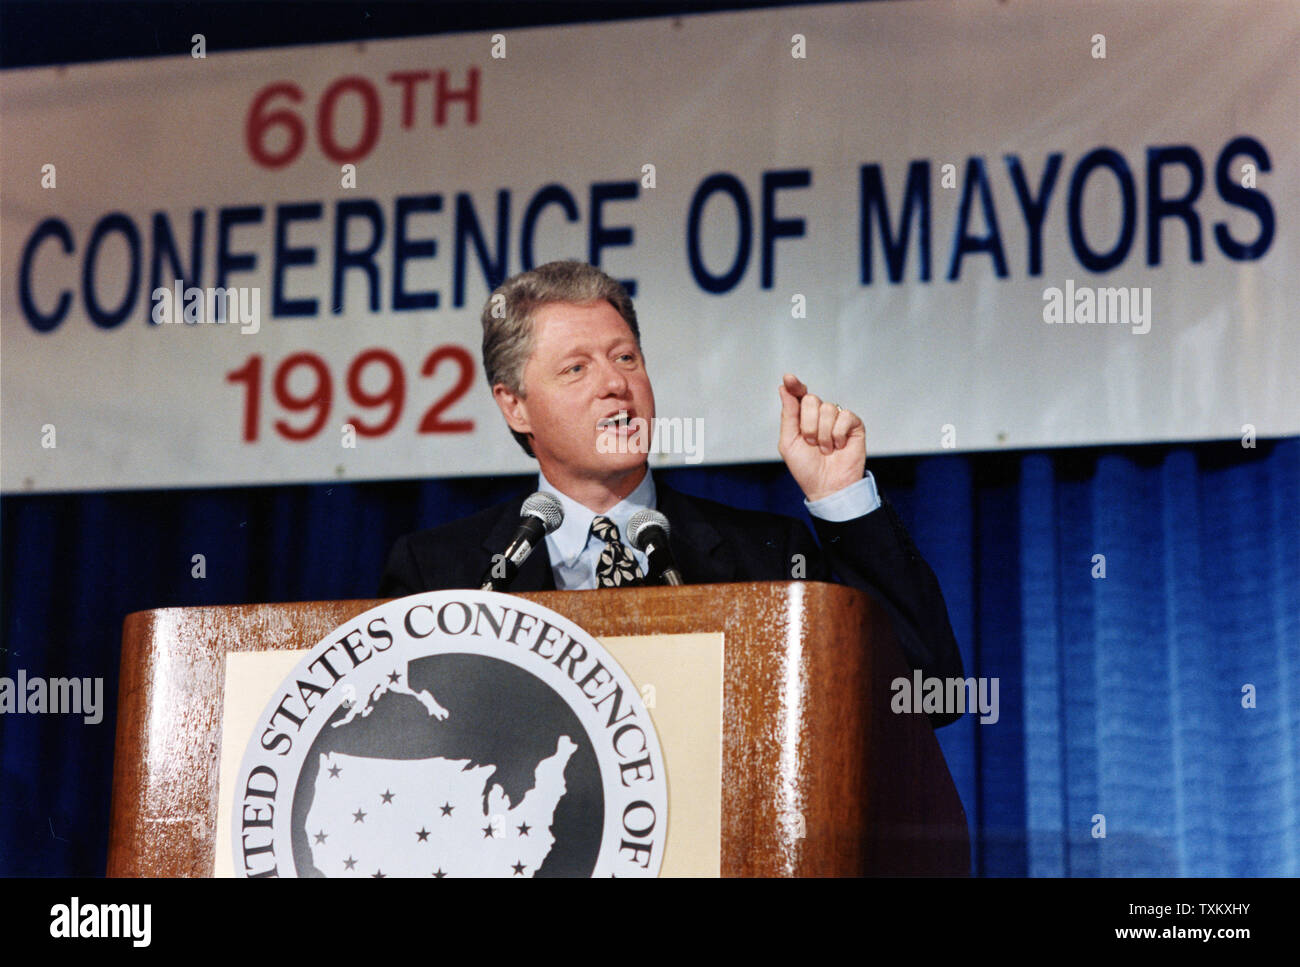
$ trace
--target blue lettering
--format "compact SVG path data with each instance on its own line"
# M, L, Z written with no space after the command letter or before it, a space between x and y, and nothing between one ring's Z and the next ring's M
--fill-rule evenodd
M453 307L460 308L466 304L466 284L467 243L472 241L487 290L491 292L505 280L507 273L507 261L509 229L510 191L502 188L497 194L496 239L496 258L489 252L486 239L474 210L471 196L467 193L458 193L455 200L455 244L453 290Z
M344 274L348 269L358 269L364 274L368 287L368 305L370 313L380 312L380 274L374 258L382 244L385 234L385 222L379 205L371 199L342 201L337 204L334 229L334 265L331 300L334 315L342 314L345 305ZM347 246L348 224L353 218L366 219L370 225L370 242L362 249L352 249Z
M230 252L230 233L233 226L249 224L260 224L263 218L264 210L262 206L244 206L232 208L222 208L218 214L218 223L216 279L215 286L222 288L228 287L228 278L230 273L236 271L252 271L256 268L257 258L255 252L234 253Z
M762 179L763 207L761 274L761 288L770 289L774 286L775 268L775 242L777 238L803 238L807 230L803 218L779 219L775 217L775 195L777 190L788 188L805 188L811 186L811 171L807 169L793 169L782 171L765 172Z
M152 250L150 262L150 294L160 287L171 288L176 279L182 280L183 289L192 286L201 286L203 242L203 232L207 213L201 209L194 209L191 218L191 267L188 272L182 264L167 214L163 212L155 212L152 219L151 238ZM151 311L145 315L147 324L154 325ZM163 271L163 260L165 256L169 266L166 275Z
M1094 272L1105 272L1122 263L1131 248L1135 232L1136 216L1136 196L1134 182L1126 160L1112 148L1097 148L1087 154L1077 165L1071 178L1068 203L1068 222L1070 241L1076 257L1083 266ZM1082 221L1082 205L1084 188L1089 175L1095 170L1103 167L1109 169L1115 176L1121 190L1121 228L1118 240L1110 251L1098 253L1090 248L1084 233Z
M959 276L961 259L968 253L987 252L992 256L996 278L1005 278L1008 273L994 205L982 158L970 157L967 163L951 260L947 277L948 281L956 281ZM968 226L974 187L978 191L989 233L983 236L976 236L969 233Z
M881 167L875 163L862 166L860 170L860 212L861 284L868 285L873 281L873 256L871 226L873 213L877 213L877 220L884 249L889 281L894 284L902 282L914 216L918 227L918 245L920 261L919 281L930 282L930 195L929 186L930 164L929 160L913 160L909 167L897 237L893 234Z
M1028 237L1027 267L1029 276L1037 276L1042 274L1042 228L1049 201L1058 176L1063 156L1058 151L1048 156L1039 184L1037 200L1033 195L1029 187L1019 158L1014 155L1006 155L1005 160L1025 221Z
M591 203L589 234L588 261L592 265L601 266L601 250L606 247L632 245L634 237L632 228L628 226L606 228L603 223L603 206L606 201L637 199L639 186L635 181L592 183L590 195ZM635 280L620 280L630 296L635 298L638 289Z
M689 265L695 282L705 291L715 295L726 293L736 286L746 271L751 252L753 220L747 193L738 178L728 173L715 173L704 180L697 189L692 199L687 219L687 244ZM701 248L700 227L704 207L709 198L718 191L731 197L734 205L737 221L737 251L730 268L720 275L712 274L704 264Z
M113 212L101 218L92 231L82 268L82 291L88 314L95 325L105 329L111 329L121 324L132 310L138 298L138 290L141 273L140 237L137 228L128 216L120 212ZM95 270L100 246L110 232L120 232L128 247L130 269L126 288L121 302L115 310L107 311L100 305L95 288Z
M64 319L70 307L73 297L68 289L61 290L55 309L48 314L42 313L35 303L31 282L31 273L37 249L46 238L53 237L60 242L65 255L74 253L74 245L71 233L66 223L58 218L53 217L42 220L24 246L20 264L19 277L20 304L29 323L37 332L46 333L53 331Z
M1275 215L1267 196L1256 189L1246 188L1233 178L1230 169L1230 161L1241 153L1250 156L1256 163L1260 172L1271 171L1270 159L1263 145L1252 137L1242 136L1231 141L1222 151L1216 165L1216 186L1219 194L1227 203L1252 211L1260 222L1260 232L1253 243L1239 243L1230 235L1226 222L1217 222L1214 229L1216 242L1227 257L1236 261L1259 260L1268 250L1275 234Z
M1204 185L1204 170L1199 154L1188 145L1147 148L1147 264L1155 267L1161 263L1161 220L1172 217L1181 218L1188 230L1189 256L1191 263L1203 262L1203 254L1200 218L1192 208ZM1189 182L1187 190L1179 198L1164 198L1161 169L1170 164L1181 164L1187 169Z
M439 193L420 196L404 196L396 199L394 243L394 267L392 297L392 308L396 311L406 311L422 309L436 309L439 305L439 294L435 291L407 292L405 288L405 273L407 260L422 258L435 258L438 244L431 238L415 240L407 240L407 217L414 212L439 213L442 209L442 197Z
M535 267L534 254L534 236L536 229L536 223L543 209L549 205L559 205L563 211L567 222L578 222L579 214L576 202L566 188L558 184L551 184L540 189L530 202L525 212L521 233L521 261L523 270L528 271Z
M272 291L272 314L277 317L314 316L318 314L318 300L313 298L293 300L284 296L284 278L286 269L292 266L308 266L316 264L316 247L289 247L288 242L288 227L291 222L299 220L317 220L321 217L323 209L319 202L281 205L277 207L274 246L274 265Z

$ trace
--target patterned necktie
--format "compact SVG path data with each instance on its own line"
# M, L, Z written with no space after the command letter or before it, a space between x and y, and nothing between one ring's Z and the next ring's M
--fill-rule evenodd
M612 520L603 516L596 516L593 521L591 532L599 539L605 541L605 546L600 555L596 568L597 587L607 587L634 586L644 583L644 574L636 560L626 546L621 542L618 529Z

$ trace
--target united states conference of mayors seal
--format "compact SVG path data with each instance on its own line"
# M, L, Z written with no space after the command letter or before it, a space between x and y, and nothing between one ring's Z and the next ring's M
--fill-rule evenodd
M273 693L252 734L236 781L232 818L234 869L242 876L654 876L662 863L667 822L666 777L657 735L636 687L604 648L570 620L522 598L491 592L442 590L389 601L353 619L322 640Z

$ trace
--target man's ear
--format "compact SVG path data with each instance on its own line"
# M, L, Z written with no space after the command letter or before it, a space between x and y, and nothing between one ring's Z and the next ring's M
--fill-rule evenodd
M526 400L503 384L499 383L493 386L493 397L511 430L526 435L531 434L531 427L528 417Z

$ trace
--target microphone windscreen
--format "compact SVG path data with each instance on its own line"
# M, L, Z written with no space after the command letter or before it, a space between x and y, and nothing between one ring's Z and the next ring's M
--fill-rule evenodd
M638 550L645 551L645 544L648 538L647 532L650 528L655 527L661 528L666 539L669 535L671 529L667 517L658 511L649 509L636 512L630 519L628 526L628 537L633 546Z
M554 495L543 492L536 492L528 497L523 503L520 514L521 517L533 516L541 520L547 534L554 532L563 523L564 515L563 507L560 502Z

